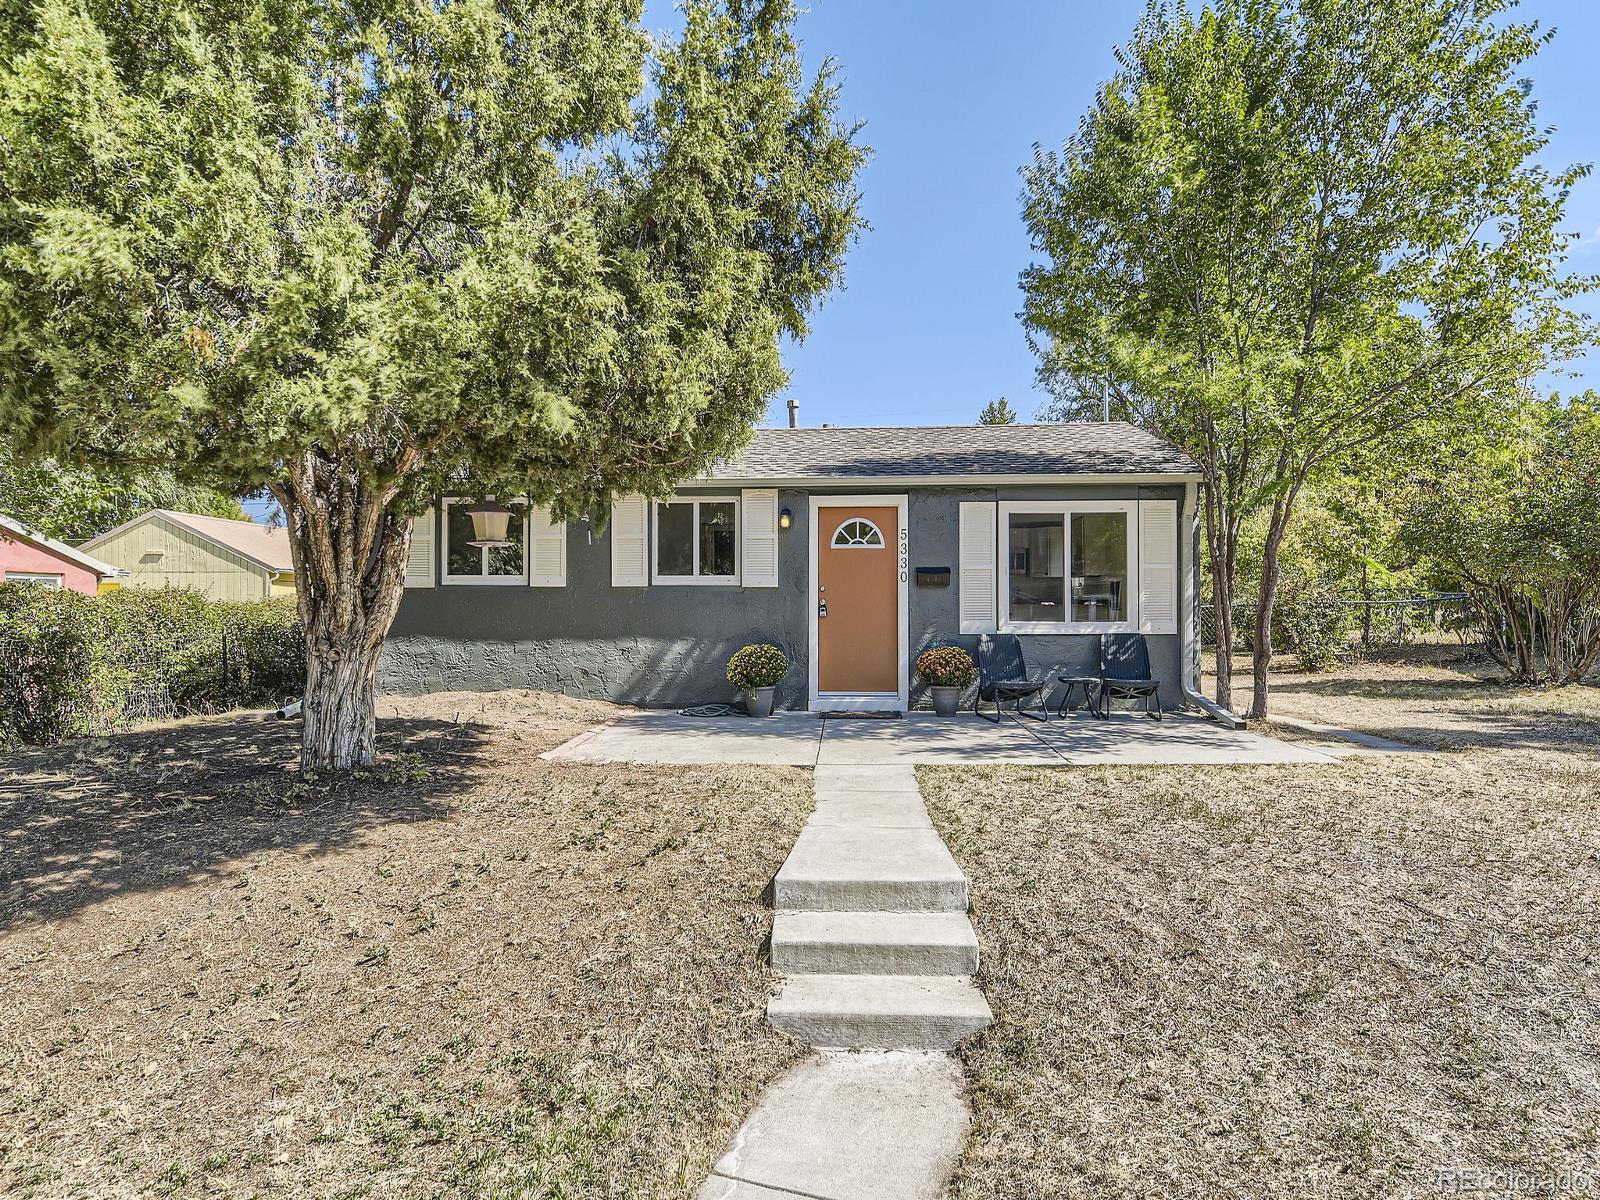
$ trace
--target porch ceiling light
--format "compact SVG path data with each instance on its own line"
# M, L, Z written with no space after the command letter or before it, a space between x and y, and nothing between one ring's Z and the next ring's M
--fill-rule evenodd
M469 544L482 548L495 548L509 545L508 528L511 510L497 503L490 497L485 501L475 505L467 510L472 522L475 537Z

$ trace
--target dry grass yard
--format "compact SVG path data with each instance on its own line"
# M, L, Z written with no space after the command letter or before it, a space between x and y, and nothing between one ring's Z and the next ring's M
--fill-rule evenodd
M611 711L608 706L528 693L436 696L380 706L381 770L341 785L301 784L290 770L299 725L240 715L201 719L0 761L0 1193L10 1196L605 1197L681 1196L693 1188L765 1082L799 1056L763 1019L767 984L758 954L769 919L761 895L811 808L809 775L785 768L647 768L540 762L536 756Z
M998 1023L965 1047L976 1125L951 1193L959 1197L1439 1196L1434 1167L1523 1172L1521 1186L1473 1193L1522 1196L1563 1178L1600 1193L1600 688L1518 693L1483 683L1477 670L1430 662L1365 666L1329 676L1289 676L1277 691L1285 711L1447 749L1432 756L1357 756L1328 767L920 770L931 812L973 884L974 918L985 956L981 980Z
M1559 689L1509 688L1497 680L1495 664L1483 658L1463 659L1459 650L1425 647L1396 660L1367 662L1325 674L1275 673L1272 692L1272 710L1322 723L1372 733L1421 746L1454 751L1484 749L1534 753L1600 753L1600 679ZM1248 673L1248 664L1241 659L1239 668Z

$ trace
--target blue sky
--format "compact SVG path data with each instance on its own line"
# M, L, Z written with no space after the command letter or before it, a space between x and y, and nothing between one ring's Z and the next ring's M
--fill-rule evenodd
M1031 158L1033 144L1057 145L1073 130L1099 84L1116 67L1112 48L1128 36L1144 7L1143 0L976 4L898 0L813 0L797 26L809 67L831 54L843 67L843 113L867 122L863 137L876 151L862 181L865 214L873 225L849 257L845 290L831 298L814 323L810 339L786 355L803 424L942 424L971 422L987 400L1005 394L1026 420L1044 398L1034 387L1032 361L1016 314L1021 305L1016 279L1031 257L1020 215L1018 168ZM1600 94L1595 78L1600 39L1600 7L1585 0L1525 0L1517 15L1557 29L1556 39L1529 67L1543 123L1555 126L1548 157L1552 165L1600 160ZM1578 271L1600 272L1600 177L1582 181L1568 205L1569 223L1584 239L1572 261ZM652 32L676 27L671 0L649 0L646 21ZM768 414L771 425L787 420L782 397ZM1588 383L1600 387L1600 357L1591 358ZM1564 392L1583 385L1567 379L1556 384Z
M809 69L832 55L843 69L842 115L867 122L863 138L875 151L862 179L865 214L872 225L848 258L845 290L831 297L816 318L808 341L785 352L792 385L770 408L768 424L785 424L787 394L799 399L803 425L969 424L987 401L1004 394L1026 421L1045 398L1034 386L1034 364L1016 315L1022 304L1016 280L1031 256L1020 214L1020 166L1031 159L1033 144L1059 145L1116 66L1112 49L1129 35L1145 5L1139 0L975 4L936 0L812 0L797 25ZM1555 126L1547 158L1551 166L1600 161L1600 109L1595 60L1600 48L1600 5L1584 0L1525 0L1517 15L1557 29L1557 37L1529 66L1543 124ZM1578 272L1600 273L1600 181L1600 175L1581 181L1568 204L1569 227L1583 237L1570 263ZM647 0L646 27L661 34L681 25L671 0ZM1600 385L1600 355L1591 355L1585 378L1550 381L1564 393ZM269 500L246 506L259 520L276 508ZM1600 313L1599 295L1585 302Z

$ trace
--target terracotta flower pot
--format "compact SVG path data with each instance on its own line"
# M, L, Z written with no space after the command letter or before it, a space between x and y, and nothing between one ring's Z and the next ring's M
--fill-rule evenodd
M770 716L773 710L775 687L765 687L745 690L745 704L748 715L755 717L765 717Z

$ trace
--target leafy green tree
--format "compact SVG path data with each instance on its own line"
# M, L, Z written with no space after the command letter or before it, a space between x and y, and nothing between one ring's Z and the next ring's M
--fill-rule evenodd
M1366 0L1221 0L1202 11L1153 4L1079 130L1060 152L1040 152L1025 172L1025 218L1042 261L1024 274L1026 324L1058 417L1081 419L1106 380L1116 410L1191 451L1205 476L1203 507L1219 645L1231 645L1241 534L1253 514L1264 514L1251 715L1266 715L1280 551L1304 488L1359 455L1425 455L1453 429L1498 420L1489 401L1592 341L1592 326L1563 303L1594 284L1562 270L1569 237L1559 230L1568 188L1587 168L1550 172L1535 160L1547 142L1522 74L1548 35L1505 18L1506 0L1394 0L1377 20ZM1216 699L1231 706L1231 665L1219 655Z
M1413 484L1406 503L1403 536L1417 551L1438 560L1459 578L1487 622L1491 650L1514 683L1563 685L1581 680L1600 660L1600 404L1592 393L1566 406L1555 400L1528 402L1511 426L1461 446Z
M85 467L72 467L50 459L24 461L0 447L0 512L50 537L76 545L156 507L242 520L250 519L237 499L208 488L180 483L170 470L142 471L126 477Z
M302 769L348 768L372 758L376 662L401 597L410 519L440 493L526 497L572 517L629 490L659 494L740 446L785 378L778 341L804 336L812 309L836 282L859 222L856 177L866 151L838 117L833 65L802 77L789 0L688 0L681 36L657 46L641 29L639 0L458 0L437 4L403 0L157 0L131 7L106 0L15 0L0 10L0 431L26 454L172 469L181 479L244 493L265 486L281 506L292 541L308 655Z
M981 410L978 420L978 424L993 425L1009 425L1018 423L1018 414L1009 404L1008 400L1004 396L990 402Z

